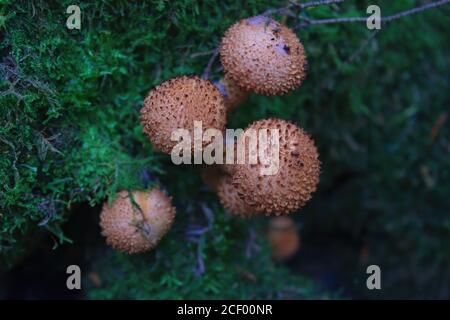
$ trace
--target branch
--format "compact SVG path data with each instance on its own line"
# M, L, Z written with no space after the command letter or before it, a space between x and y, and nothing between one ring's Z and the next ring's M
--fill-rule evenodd
M433 8L440 6L441 6L450 2L450 0L441 0L439 1L430 3L414 8L401 12L382 18L382 22L386 23L403 17L406 16L414 14Z
M341 18L319 19L317 20L302 16L299 16L298 19L303 20L303 23L298 24L294 29L300 28L312 25L329 24L345 23L358 22L366 22L368 17L347 17ZM387 23L401 18L407 16L415 14L427 10L444 5L450 2L450 0L441 0L434 2L430 3L410 9L394 14L387 16L381 17L381 23Z
M195 226L188 227L186 234L187 241L197 243L197 248L196 255L197 263L193 270L195 275L199 277L206 271L203 254L203 249L205 238L206 233L212 230L213 225L214 221L214 215L211 209L203 202L201 205L203 215L204 215L207 221L207 226L203 227Z
M203 73L203 79L207 79L209 78L209 74L211 70L212 66L220 52L219 48L217 48L212 51L212 54L205 69Z
M376 30L370 34L368 38L364 40L358 48L344 61L344 64L348 64L354 61L369 45L372 41L378 34L380 30Z
M312 1L304 3L298 3L294 1L290 1L291 5L299 8L302 9L319 6L324 5L329 5L337 3L341 3L345 1L343 0L320 0L316 1Z
M200 57L204 56L208 56L214 54L215 52L215 50L208 50L210 51L200 52L193 53L189 56L192 58Z
M304 3L299 3L296 1L290 1L289 5L286 6L281 8L271 9L266 10L262 15L265 16L276 14L282 14L293 15L293 14L290 9L294 8L294 7L299 9L302 10L307 8L319 6L324 5L329 5L337 3L341 3L345 1L343 0L319 0L315 1L312 1Z

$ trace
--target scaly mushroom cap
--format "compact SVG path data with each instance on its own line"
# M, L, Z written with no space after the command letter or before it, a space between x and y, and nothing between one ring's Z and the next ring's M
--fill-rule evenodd
M225 127L226 119L226 110L222 96L218 89L209 81L194 77L181 76L164 82L149 92L144 102L144 106L141 110L141 121L143 125L143 130L148 136L156 149L169 154L178 141L171 141L171 133L176 129L188 129L191 135L191 142L193 140L194 121L202 121L202 127L203 131L209 128L213 128L223 131Z
M293 212L304 206L314 192L319 181L320 163L317 150L312 139L301 129L291 122L279 119L269 119L253 122L238 139L244 139L248 130L255 129L257 133L259 129L278 129L279 135L279 164L277 173L272 175L261 175L261 168L271 168L270 164L262 162L258 156L258 164L251 164L247 161L242 165L236 165L232 177L232 182L242 200L259 213L280 215ZM258 141L258 153L260 147L266 152L271 145L267 148L263 148ZM246 154L248 154L248 145L246 145ZM268 137L272 137L269 130ZM273 158L269 157L266 161Z
M235 187L233 186L231 177L227 174L223 174L217 186L217 194L222 205L229 213L246 218L248 218L254 215L254 210L242 200L239 196Z
M127 191L120 191L111 205L104 203L100 218L100 224L102 231L102 235L106 237L107 244L118 250L132 254L147 251L155 247L170 228L173 222L175 215L175 209L171 204L171 198L157 188L155 188L147 192L135 191L131 193L133 200L131 200L130 195Z
M222 94L224 98L225 105L228 113L232 111L249 97L250 92L243 89L236 84L227 73L225 75L219 82L215 83L216 86Z
M231 26L226 32L222 40L220 51L220 58L225 71L238 86L246 90L265 95L277 95L285 93L298 87L305 76L306 66L306 58L303 46L293 31L282 24L267 17L261 16L255 16L238 22Z

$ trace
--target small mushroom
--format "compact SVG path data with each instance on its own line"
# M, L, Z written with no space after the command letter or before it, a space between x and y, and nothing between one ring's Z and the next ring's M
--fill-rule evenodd
M239 21L231 26L225 33L220 46L220 59L226 73L236 85L244 90L251 91L265 95L280 95L298 87L304 78L307 64L304 48L293 31L282 24L266 16L256 16Z
M227 173L221 170L221 166L215 165L207 165L202 168L201 175L202 179L209 189L217 194L220 202L223 206L230 214L245 217L252 217L253 210L240 198L231 182L231 176Z
M227 111L228 112L232 111L249 97L250 92L243 89L237 85L235 81L233 81L229 75L225 74L226 75L215 84L224 97L224 100Z
M195 76L190 77L186 76L182 76L164 82L149 92L144 102L144 106L141 110L141 121L144 133L147 134L150 140L156 149L169 154L178 141L171 141L171 135L174 129L188 129L191 135L191 142L193 138L194 121L202 121L202 129L214 128L222 131L225 129L226 117L226 110L223 98L220 92L210 81L201 79Z
M271 129L278 129L279 135L279 145L278 170L276 174L270 175L261 175L261 168L267 167L267 163L262 164L259 157L257 164L248 163L235 166L232 176L232 183L242 200L257 213L269 215L273 214L277 215L291 213L304 206L315 190L319 181L320 163L317 150L312 139L300 128L293 123L279 119L268 119L257 121L250 125L238 139L244 139L248 130Z
M144 252L150 250L156 246L164 235L168 232L173 222L175 215L175 209L171 203L171 199L157 187L147 192L139 191L130 192L124 191L119 192L116 198L111 205L104 203L100 218L100 223L102 235L106 237L106 242L115 249L121 251L132 254Z
M246 203L242 199L238 194L237 189L233 186L232 181L230 176L226 174L223 174L217 186L217 194L221 203L228 212L234 215L236 215L244 218L248 218L254 216L254 210Z
M300 247L300 237L295 225L294 221L290 218L285 216L271 218L269 224L268 237L269 243L272 249L272 255L275 260L280 260L280 261L288 259L295 255Z

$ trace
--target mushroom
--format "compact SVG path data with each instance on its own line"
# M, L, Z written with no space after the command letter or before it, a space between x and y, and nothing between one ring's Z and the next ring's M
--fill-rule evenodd
M232 184L231 180L231 176L227 173L221 170L221 166L217 165L205 165L202 169L201 174L202 180L210 190L216 192L220 202L223 206L230 214L245 217L252 217L253 210L248 206L245 203L238 195L235 188Z
M252 217L254 214L254 210L246 203L239 196L235 187L233 186L231 177L224 173L221 177L217 186L217 194L221 203L226 210L231 214L246 218Z
M220 46L220 59L226 73L235 84L244 90L251 91L265 95L280 95L298 87L304 78L307 64L304 49L298 38L292 30L280 23L266 16L255 16L240 21L231 26L225 33Z
M250 125L238 139L238 144L242 142L249 130L257 130L278 129L279 139L278 171L271 175L261 175L261 169L270 165L270 163L262 163L260 157L256 164L247 163L235 165L232 176L232 183L241 199L257 213L279 215L293 212L304 206L315 190L319 181L320 163L317 150L312 139L300 128L291 122L279 119L267 119L257 121ZM258 148L262 147L258 140Z
M281 216L272 218L269 223L268 237L269 243L272 249L272 255L275 260L285 260L290 258L299 250L300 246L300 238L294 222L291 218L285 216Z
M191 142L193 138L194 121L201 121L203 130L210 128L214 128L222 131L225 129L226 116L226 110L222 96L218 89L209 81L201 79L195 76L190 77L186 76L181 76L164 82L149 92L144 102L144 106L141 110L141 121L144 133L147 134L150 140L156 149L169 154L178 141L171 141L171 135L174 129L188 129L191 135Z
M245 90L240 87L232 80L228 74L224 74L226 75L219 81L215 83L216 86L222 94L224 98L225 105L228 112L232 111L239 105L247 99L250 93L250 92Z
M145 252L155 247L170 228L173 222L175 215L175 209L171 203L171 198L158 188L154 188L148 192L138 191L131 192L125 191L119 192L116 198L111 205L104 203L100 218L101 234L106 237L106 242L115 249L121 251L131 254Z

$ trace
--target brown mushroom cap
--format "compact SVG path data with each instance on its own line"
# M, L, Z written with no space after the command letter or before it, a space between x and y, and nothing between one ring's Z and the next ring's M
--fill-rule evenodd
M305 76L306 66L306 58L303 46L293 31L282 24L265 16L255 16L237 22L228 29L223 37L220 49L220 58L225 71L238 86L246 90L265 95L277 95L285 93L298 87Z
M106 237L106 242L115 249L132 254L147 251L155 247L170 228L173 222L175 215L175 209L171 204L171 198L157 188L155 188L147 192L139 191L135 191L131 193L133 200L131 200L130 195L127 191L120 191L111 205L104 203L100 218L100 224L102 231L102 235Z
M296 229L295 222L290 218L285 216L281 216L272 218L269 223L268 237L269 243L272 249L272 255L274 259L279 260L283 260L291 258L300 248L300 238L299 233Z
M164 82L149 92L144 102L144 106L141 110L141 121L143 125L143 130L148 136L156 149L169 154L178 141L171 141L171 135L173 130L181 128L189 130L193 142L193 137L194 121L202 121L202 127L203 131L209 128L215 128L222 131L224 130L226 121L226 110L222 96L218 89L208 80L204 80L194 76L192 77L182 76Z
M250 93L250 92L238 86L235 81L233 81L229 75L225 73L225 75L219 82L215 84L224 97L225 107L226 105L227 112L233 111L233 110L247 99Z
M240 216L246 218L248 218L254 215L254 210L242 200L239 196L235 187L233 186L231 177L227 174L223 174L217 186L217 194L221 203L228 212L234 215Z
M201 176L203 181L207 186L210 190L216 192L223 207L231 214L240 216L244 217L248 217L252 216L253 210L243 202L243 201L238 195L234 187L231 182L231 177L226 172L222 171L219 165L206 165L202 167Z
M279 129L279 171L273 175L262 175L260 170L263 165L260 161L256 164L250 164L236 165L232 177L232 182L242 200L259 213L280 215L293 212L304 206L314 192L319 181L320 163L317 150L312 139L301 129L293 123L279 119L269 119L253 122L240 137L241 140L249 129Z

